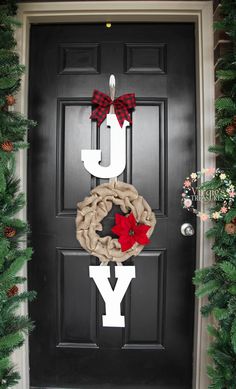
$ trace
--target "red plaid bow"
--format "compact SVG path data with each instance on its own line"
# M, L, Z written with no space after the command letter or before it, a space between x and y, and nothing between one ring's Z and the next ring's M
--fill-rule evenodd
M122 127L125 120L131 123L131 117L128 110L136 106L135 94L133 93L129 94L125 94L112 101L110 97L102 92L98 91L99 90L94 90L92 100L92 104L99 105L92 113L90 117L92 119L96 119L98 122L98 127L103 122L110 110L110 107L113 103L115 112L120 125Z

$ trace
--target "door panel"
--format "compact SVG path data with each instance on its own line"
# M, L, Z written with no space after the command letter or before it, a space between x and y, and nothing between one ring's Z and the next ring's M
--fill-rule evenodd
M30 37L30 63L29 114L40 124L29 135L31 145L28 161L28 215L32 230L33 259L29 265L29 287L38 291L38 300L30 305L30 315L37 325L30 338L30 371L32 388L84 388L192 389L192 364L194 293L191 281L195 264L195 237L184 238L180 233L181 223L188 221L194 224L193 216L182 211L180 204L181 184L185 176L196 169L195 81L194 54L194 24L153 24L113 24L109 30L102 24L76 24L32 25ZM126 321L125 329L102 327L102 315L105 309L103 300L88 273L89 264L99 265L99 261L84 251L76 240L75 233L76 203L88 195L91 189L107 180L92 177L84 168L80 158L81 149L102 148L102 165L109 165L109 132L104 121L99 129L89 118L92 110L91 97L94 88L108 93L108 82L111 72L116 76L116 96L132 92L136 93L137 106L132 115L132 126L127 128L127 166L119 179L133 184L155 211L157 224L150 243L137 258L131 258L126 264L136 266L136 274L123 300L121 309ZM114 207L103 222L103 235L109 234L118 208ZM110 283L115 286L114 267L112 263Z

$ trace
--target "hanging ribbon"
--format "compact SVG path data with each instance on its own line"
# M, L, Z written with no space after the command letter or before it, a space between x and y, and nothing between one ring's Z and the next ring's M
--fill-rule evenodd
M94 109L90 117L92 119L97 120L99 127L103 121L110 110L110 106L113 105L114 107L115 113L119 122L120 126L122 127L125 120L126 120L130 123L132 122L131 117L128 111L136 106L135 94L133 93L123 95L117 98L113 101L109 96L97 90L94 90L92 100L92 104L98 105L98 107Z

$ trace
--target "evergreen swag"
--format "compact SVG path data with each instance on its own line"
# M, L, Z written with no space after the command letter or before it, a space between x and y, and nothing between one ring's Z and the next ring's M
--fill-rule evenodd
M16 214L25 205L25 199L23 194L19 192L19 181L15 176L15 154L19 149L27 146L24 141L27 129L35 124L9 108L15 103L15 95L20 86L20 78L25 68L19 64L19 59L15 49L14 29L18 24L13 17L16 11L16 2L12 0L1 1L0 12L0 389L6 389L15 385L20 379L19 375L12 364L10 359L13 351L24 343L24 334L32 328L32 323L27 317L19 315L18 308L21 302L33 299L34 292L20 291L19 284L24 283L25 279L17 274L31 257L32 250L28 248L22 248L28 228L26 223L16 218Z
M216 257L215 265L195 272L194 282L197 287L196 293L198 297L208 296L208 302L202 308L202 316L212 315L214 319L214 325L209 325L208 329L213 338L208 352L213 363L208 367L208 374L211 380L210 389L236 389L236 227L236 201L233 206L223 217L216 221L213 227L207 232L207 236L214 238L213 250ZM221 5L222 19L214 25L216 29L225 31L231 42L231 50L219 60L217 76L220 81L223 95L216 100L216 123L219 142L209 150L218 155L218 163L229 175L232 184L236 185L236 0L222 0ZM214 178L206 184L208 189L214 190L216 183ZM214 208L216 212L220 210L223 202L217 201Z

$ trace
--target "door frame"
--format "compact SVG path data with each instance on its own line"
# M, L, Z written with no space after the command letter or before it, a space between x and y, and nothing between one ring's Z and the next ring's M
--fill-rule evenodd
M88 22L185 22L194 22L196 27L196 100L197 122L197 143L198 147L197 154L199 170L205 167L215 166L215 156L208 152L208 147L215 143L214 102L215 98L214 89L213 27L213 5L211 0L207 1L147 1L143 0L135 1L82 1L19 3L17 19L23 24L16 32L17 47L21 63L26 65L26 72L22 79L22 85L17 100L16 109L27 116L28 108L28 83L29 35L31 23ZM201 317L200 310L205 301L196 299L195 303L194 338L194 360L193 389L207 389L209 382L206 372L206 366L208 362L207 349L210 340L206 330L207 320ZM198 220L197 229L197 269L209 266L213 263L214 259L211 247L211 243L204 235L209 226L208 222L200 223ZM16 389L29 389L29 351L28 338L23 347L13 354L13 361L17 366L22 378ZM21 149L17 156L17 173L21 180L21 188L26 194L27 188L27 152ZM20 314L24 315L28 313L28 306L25 302L20 308ZM20 213L19 217L26 221L28 212L25 207ZM27 267L22 270L22 276L27 276Z

